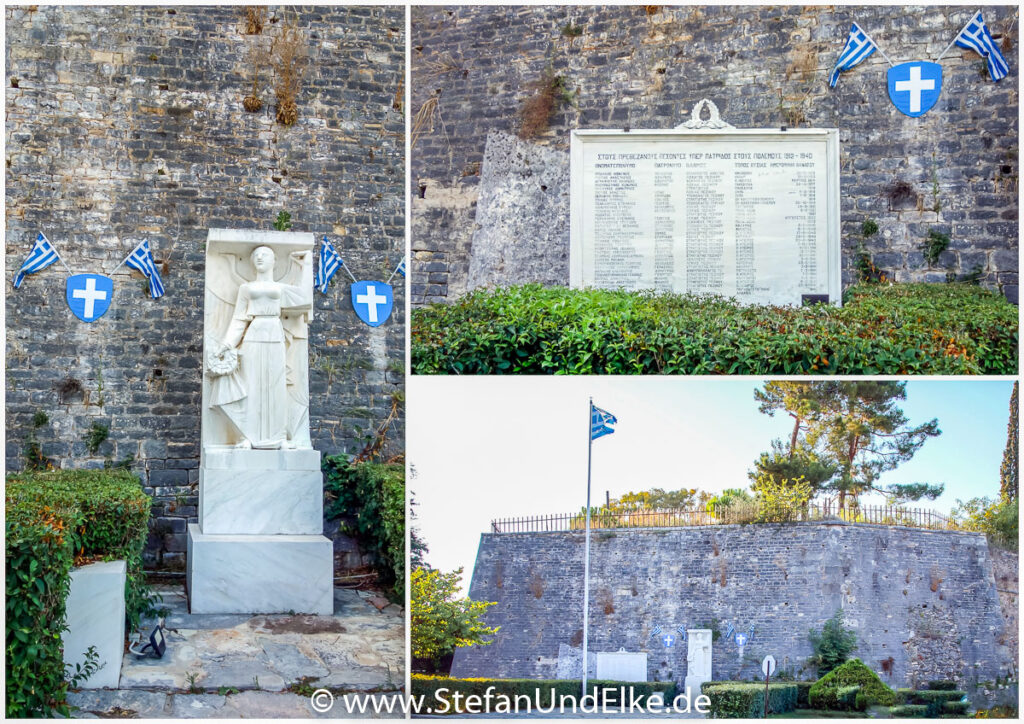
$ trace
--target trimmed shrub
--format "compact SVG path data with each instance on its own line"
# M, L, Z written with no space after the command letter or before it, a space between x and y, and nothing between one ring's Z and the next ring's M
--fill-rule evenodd
M68 685L63 659L61 635L66 628L65 607L72 567L100 560L125 559L127 564L126 609L129 626L136 627L142 614L152 611L153 605L143 579L141 564L151 500L143 492L138 478L125 471L58 471L8 475L5 491L6 639L6 713L8 718L67 716L66 693Z
M423 696L435 702L434 713L461 713L454 710L452 700L456 691L463 696L462 704L468 696L484 696L489 688L494 687L492 695L502 695L510 697L514 702L516 697L528 697L531 706L536 707L538 701L545 709L553 704L557 707L562 696L570 697L579 702L581 680L492 679L482 678L462 679L440 676L411 674L411 688L413 696ZM588 692L598 696L598 703L610 706L619 704L619 687L625 687L628 702L628 688L632 686L634 693L646 699L659 693L667 705L675 698L676 688L674 682L620 682L597 680L588 680ZM447 711L439 711L438 706L443 699L452 707ZM600 690L607 688L614 690L606 693ZM438 690L448 690L439 695Z
M380 565L379 570L385 582L392 586L391 595L394 600L404 602L405 594L405 472L403 463L351 462L347 456L324 456L322 464L325 480L325 493L331 501L326 511L327 518L355 515L355 526L351 531L376 558Z
M946 691L951 691L956 689L956 682L952 680L934 680L927 682L927 690Z
M900 705L889 707L888 711L891 717L896 718L921 718L927 716L927 707L922 705Z
M876 674L858 659L852 659L842 664L821 678L811 687L808 698L811 708L820 709L842 710L844 707L840 700L840 691L845 687L859 685L864 707L875 705L892 706L898 702L897 694L882 682Z
M709 716L713 718L762 718L765 713L765 685L757 683L737 682L727 682L702 685L701 691L711 699ZM769 713L774 714L786 713L796 709L798 697L797 688L794 683L775 683L768 686L768 703Z
M899 692L904 702L911 705L922 705L927 707L927 716L932 718L937 717L943 712L944 703L959 703L966 695L965 691L953 690L924 690L902 689Z
M796 708L801 709L805 709L809 708L809 692L815 681L798 681L793 683L797 686L797 703Z
M941 712L944 715L963 715L967 713L969 706L969 702L957 701L947 701L942 703Z
M452 305L433 305L413 310L411 338L412 367L415 374L886 374L1017 374L1018 309L997 294L966 284L903 284L892 286L865 285L848 289L844 308L821 305L802 307L741 306L725 299L650 293L571 289L533 285L474 291Z
M861 685L855 685L851 686L845 686L837 688L836 696L838 707L843 710L853 710L857 709L857 703L858 695L861 689ZM866 701L866 697L861 694L860 698L862 702Z

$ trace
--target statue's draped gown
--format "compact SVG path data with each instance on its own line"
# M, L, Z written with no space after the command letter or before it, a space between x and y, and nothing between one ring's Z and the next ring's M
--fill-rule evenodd
M281 319L281 308L298 307L308 302L298 287L267 281L255 281L242 284L239 288L232 324L248 323L239 348L239 376L244 397L240 401L240 414L232 418L246 439L256 448L278 448L288 437L288 371L286 361L286 341Z

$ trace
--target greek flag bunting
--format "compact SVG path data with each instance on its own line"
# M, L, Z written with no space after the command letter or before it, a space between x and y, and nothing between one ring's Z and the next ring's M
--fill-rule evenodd
M591 405L591 440L597 439L605 435L611 434L616 431L610 425L617 424L617 418L610 413L601 409Z
M1009 68L1006 60L995 43L979 11L960 32L954 41L957 46L974 51L986 59L990 77L994 82L998 82L1008 74Z
M156 268L155 262L147 239L143 240L129 255L124 261L125 265L139 271L148 278L151 298L156 299L164 295L165 291L161 278Z
M53 264L59 259L59 255L49 240L40 231L28 257L22 265L16 276L13 284L15 289L19 288L26 275L37 272Z
M874 42L857 24L853 22L845 46L837 61L836 65L829 78L829 86L834 88L838 81L840 73L854 67L871 55L878 48Z
M396 269L396 272L400 274L402 277L406 277L406 263L404 258L400 263Z
M318 290L322 293L326 294L327 287L330 281L333 276L343 264L343 261L337 253L329 240L324 235L321 245L319 266L317 272L315 283Z

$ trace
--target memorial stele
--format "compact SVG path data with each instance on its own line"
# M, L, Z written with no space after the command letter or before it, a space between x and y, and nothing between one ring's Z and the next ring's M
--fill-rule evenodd
M323 534L321 454L312 448L309 431L308 329L313 317L313 234L210 229L206 247L201 444L198 523L188 525L187 584L191 613L333 613L333 544Z
M841 303L839 168L838 129L737 129L721 120L713 103L705 99L695 106L690 120L673 130L576 130L571 133L570 196L570 286L732 296L740 303L790 305L818 302ZM709 118L700 119L705 107Z

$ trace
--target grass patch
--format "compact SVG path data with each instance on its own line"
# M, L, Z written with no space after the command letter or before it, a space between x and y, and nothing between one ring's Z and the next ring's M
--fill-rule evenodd
M412 367L417 374L1017 374L1018 309L997 294L968 284L903 284L893 286L861 285L849 288L843 308L820 305L804 307L744 306L723 298L526 285L473 292L452 305L432 305L412 311Z

